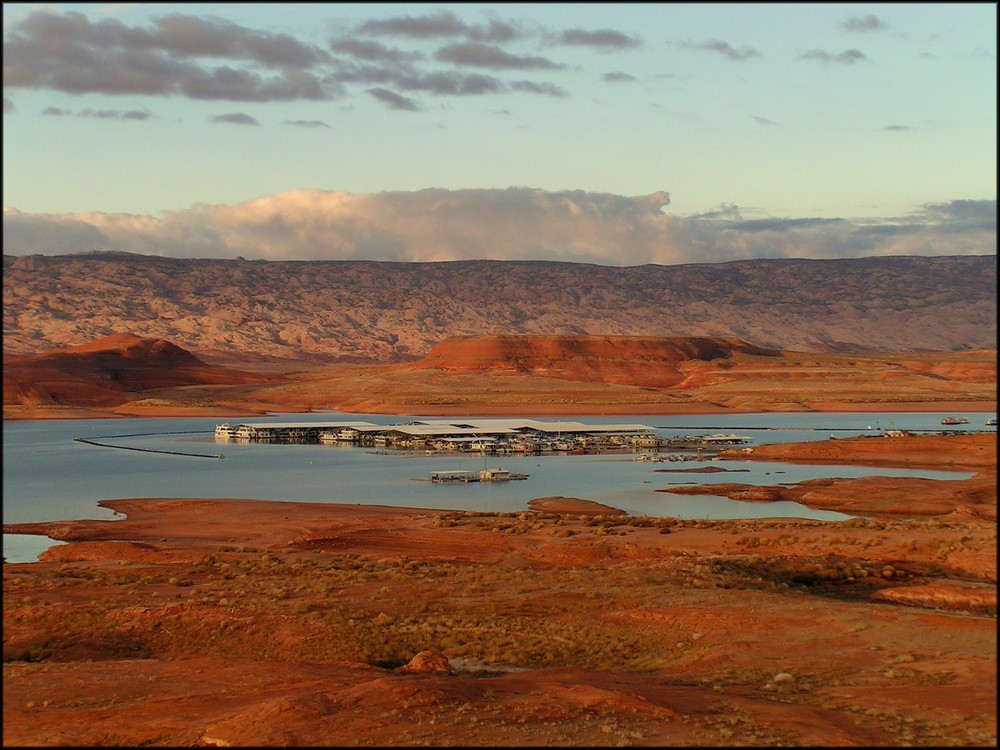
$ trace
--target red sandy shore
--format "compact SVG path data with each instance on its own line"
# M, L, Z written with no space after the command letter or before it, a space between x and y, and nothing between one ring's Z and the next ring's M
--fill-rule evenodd
M536 404L531 406L482 404L474 407L436 405L418 408L402 408L398 405L383 403L366 404L362 409L355 405L347 411L362 414L396 414L400 415L505 417L510 416L566 416L629 415L641 416L672 415L704 415L785 412L855 413L860 412L894 411L898 412L996 413L997 401L975 401L971 402L902 402L885 405L865 403L832 403L812 404L812 408L775 408L762 405L758 407L732 408L703 403L672 404L632 404L598 405L582 403L554 404ZM107 409L61 406L4 406L4 420L92 419L134 417L156 418L169 417L215 417L220 419L251 418L268 413L308 413L309 409L281 404L259 404L252 407L239 408L222 406L204 407L179 405L161 406L144 406L128 405Z
M782 412L842 412L847 413L887 411L909 412L996 413L997 401L975 401L971 402L905 402L885 404L833 402L829 403L811 404L811 408L775 408L768 405L740 408L719 406L708 403L633 404L597 405L582 403L531 405L530 412L536 416L597 415L704 415ZM471 413L469 407L444 407L437 405L419 414L447 416L456 416L473 414L484 417L521 415L525 411L523 406L487 405L475 406ZM366 413L401 413L392 404L376 405L366 408Z

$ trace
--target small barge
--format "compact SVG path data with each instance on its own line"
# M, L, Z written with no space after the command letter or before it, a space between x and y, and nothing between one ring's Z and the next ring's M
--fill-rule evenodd
M500 468L484 469L478 472L463 470L448 470L431 472L429 481L437 483L457 483L506 481L527 479L529 475L516 473Z
M486 468L478 472L479 481L485 482L519 480L523 480L528 478L528 474L515 473L498 467L492 469Z

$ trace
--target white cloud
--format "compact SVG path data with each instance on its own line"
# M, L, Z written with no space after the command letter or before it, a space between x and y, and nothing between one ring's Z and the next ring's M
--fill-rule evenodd
M737 206L697 217L674 217L661 210L670 200L664 191L636 197L578 191L549 192L525 187L502 190L429 190L364 194L300 189L233 205L202 205L157 216L97 213L66 215L28 214L5 207L3 237L5 254L60 254L96 250L111 250L175 257L335 260L436 261L474 259L571 261L621 266L713 262L763 257L831 258L911 254L923 255L992 254L996 252L996 201L959 201L925 206L910 216L881 223L862 224L842 219L742 219Z

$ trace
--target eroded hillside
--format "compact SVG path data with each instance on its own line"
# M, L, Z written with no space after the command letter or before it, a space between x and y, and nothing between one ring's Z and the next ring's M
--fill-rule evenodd
M162 389L192 386L257 385L271 382L272 378L235 369L207 364L185 350L161 339L149 339L123 333L78 346L45 352L34 356L12 356L4 359L3 398L5 404L37 405L114 406L147 393Z
M270 359L323 362L387 362L419 359L447 336L519 334L547 335L735 337L765 348L824 352L954 351L996 348L996 256L866 258L838 260L753 260L716 264L622 267L539 261L476 261L413 263L354 261L290 262L173 259L125 254L4 257L4 348L7 353L33 354L52 348L78 345L122 331L167 340L209 359L255 361Z

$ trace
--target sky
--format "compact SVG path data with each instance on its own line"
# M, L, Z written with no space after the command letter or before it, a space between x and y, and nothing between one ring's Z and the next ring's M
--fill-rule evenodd
M47 4L4 3L3 236L5 255L122 251L181 257L433 261L475 258L560 260L618 265L714 262L760 257L996 254L996 6L992 3L839 4L559 3L548 4L198 3Z

